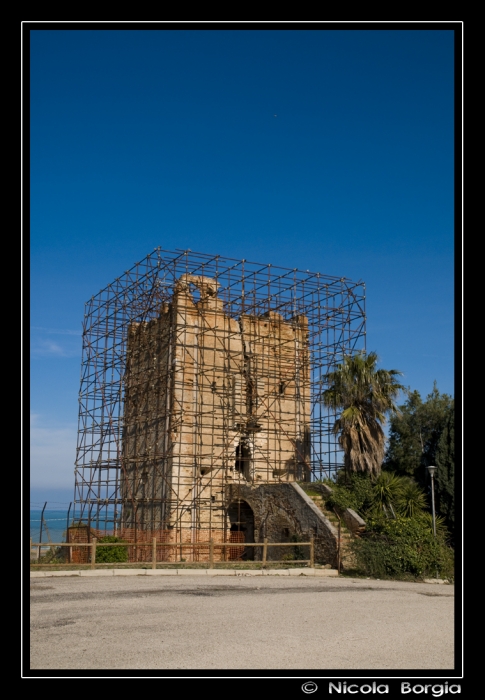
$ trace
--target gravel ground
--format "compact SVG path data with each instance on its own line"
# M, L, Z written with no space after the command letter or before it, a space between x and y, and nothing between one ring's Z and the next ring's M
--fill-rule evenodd
M197 669L220 671L244 669L262 670L295 669L319 670L332 669L452 669L454 665L454 586L447 585L339 578L269 577L219 577L193 575L182 577L119 576L106 578L51 577L31 579L31 669Z

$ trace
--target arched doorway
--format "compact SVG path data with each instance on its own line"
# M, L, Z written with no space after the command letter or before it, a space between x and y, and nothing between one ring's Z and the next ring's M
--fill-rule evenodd
M242 542L254 542L254 514L248 503L242 499L238 499L230 504L228 511L229 529L230 527L229 537L229 541L235 543ZM229 547L229 560L254 560L254 547L244 547Z

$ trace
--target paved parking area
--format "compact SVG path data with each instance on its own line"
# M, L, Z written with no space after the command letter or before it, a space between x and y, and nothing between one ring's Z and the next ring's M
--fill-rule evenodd
M263 670L294 669L322 671L326 669L452 669L454 665L454 586L357 579L293 576L227 577L206 575L166 576L131 576L101 577L47 577L31 579L31 669L170 669L176 673L184 668L223 671L243 669Z

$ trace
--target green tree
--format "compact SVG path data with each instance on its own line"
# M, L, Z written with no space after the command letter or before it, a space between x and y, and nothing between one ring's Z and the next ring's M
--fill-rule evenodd
M385 435L383 429L387 414L398 409L395 403L400 391L404 391L405 387L398 382L397 377L403 373L397 370L377 369L378 356L374 351L367 354L363 352L355 355L344 356L342 363L337 366L336 370L328 373L322 379L322 383L329 386L322 393L322 400L325 406L340 414L334 423L334 431L344 452L344 465L347 473L362 472L376 475L380 474L385 448Z
M435 465L437 468L435 480L436 490L436 500L437 510L444 518L452 538L454 537L455 517L455 499L454 495L455 491L454 477L455 471L454 436L455 412L453 404L448 412L446 421L437 446L435 461Z
M429 480L426 471L426 467L435 463L438 444L446 422L453 400L451 396L439 392L435 381L433 389L423 402L418 391L409 392L405 404L399 407L399 412L394 413L390 420L389 443L383 466L384 471L391 471L399 475L413 478L422 486L429 486Z

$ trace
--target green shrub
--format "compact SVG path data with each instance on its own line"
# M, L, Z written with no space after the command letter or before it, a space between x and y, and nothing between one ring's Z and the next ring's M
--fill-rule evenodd
M332 489L332 494L326 500L328 506L343 510L350 508L357 512L361 517L365 517L367 510L371 507L374 497L371 479L366 475L359 473L354 474L339 476L336 483L330 485Z
M445 519L439 516L435 516L435 524L437 537L440 538L448 544L450 544L450 535L448 530L445 524ZM422 512L415 517L425 524L428 529L432 530L432 514L427 512Z
M400 514L406 517L420 517L425 513L427 506L426 496L418 484L411 479L402 477L402 488L396 504Z
M103 547L101 543L120 543L125 541L115 536L106 536L99 539L96 548L96 563L120 563L128 561L128 547Z
M377 477L359 473L348 474L338 473L335 483L331 485L332 493L327 499L327 505L338 509L353 508L366 522L366 531L361 538L354 539L351 544L355 557L355 573L381 578L422 578L438 576L453 580L454 552L448 545L449 535L442 518L436 517L436 539L433 533L431 514L427 510L427 500L423 491L412 479L384 471Z
M454 563L453 550L447 546L443 535L437 531L436 539L429 522L426 518L407 518L399 516L395 519L389 519L382 517L367 522L368 531L360 538L353 540L352 547L355 557L357 573L380 578L405 578L411 576L415 578L438 577L452 580L454 576Z
M51 549L45 553L41 555L37 563L45 564L62 563L66 562L66 554L64 548L60 547L56 547L55 549Z
M332 486L333 492L327 499L328 505L342 509L351 508L365 519L382 516L394 518L398 515L409 517L419 517L427 508L426 496L420 487L410 478L399 476L389 472L382 472L377 478L361 473L339 476L335 485Z

